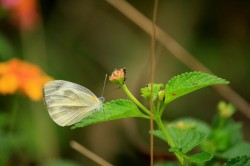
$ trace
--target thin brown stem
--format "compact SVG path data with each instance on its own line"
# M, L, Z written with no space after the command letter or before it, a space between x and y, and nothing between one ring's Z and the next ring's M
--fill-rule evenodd
M154 164L154 157L153 159L154 153L153 154L154 149L154 145L153 132L154 128L153 121L153 111L154 107L153 98L153 86L154 80L155 62L155 54L156 36L156 20L157 16L158 0L154 0L153 16L152 23L152 28L151 43L151 47L150 64L150 73L151 87L150 104L150 139L150 165L153 166Z
M102 158L89 150L84 147L77 142L72 140L70 143L71 147L83 155L89 158L97 163L102 166L113 166L113 165L106 161Z

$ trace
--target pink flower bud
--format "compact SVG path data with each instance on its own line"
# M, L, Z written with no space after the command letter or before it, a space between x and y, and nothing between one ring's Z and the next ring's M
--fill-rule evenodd
M126 69L122 68L120 69L115 69L112 73L110 77L109 75L109 80L114 83L119 85L123 85L126 78L125 76L126 74Z

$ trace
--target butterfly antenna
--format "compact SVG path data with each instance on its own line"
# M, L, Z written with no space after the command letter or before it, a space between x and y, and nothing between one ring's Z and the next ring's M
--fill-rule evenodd
M106 73L103 86L102 93L101 97L103 97L105 87L107 78L107 74Z

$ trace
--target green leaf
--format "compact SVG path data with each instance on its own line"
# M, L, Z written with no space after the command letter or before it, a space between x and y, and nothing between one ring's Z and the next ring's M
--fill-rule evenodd
M199 89L209 86L219 84L228 84L229 82L223 79L216 76L200 72L198 72L194 71L196 72L183 73L185 74L178 75L174 77L169 81L168 82L165 89L165 103L168 103L172 101L177 98L192 92Z
M167 142L167 141L164 136L163 132L160 130L154 130L153 133L153 135L157 137L166 142Z
M143 97L148 101L150 101L151 91L151 83L146 86L147 87L141 88L141 93L142 97ZM154 102L156 98L158 94L158 93L161 89L163 86L163 84L153 84L153 100Z
M189 157L189 161L192 162L197 163L201 163L211 160L213 156L214 155L208 152L201 152L196 154L195 154Z
M75 124L72 128L73 129L81 127L84 127L93 124L103 122L119 119L125 118L136 117L148 118L147 116L140 112L137 106L131 101L129 100L120 99L116 100L113 100L109 102L107 102L103 104L103 108L95 112L91 115L83 119L79 122Z
M232 147L221 154L220 153L220 157L227 158L233 158L238 156L249 155L250 155L250 144L246 142L240 142L236 144L232 146Z
M208 139L204 142L202 148L204 149L202 150L213 152L224 152L231 148L233 146L231 145L236 145L241 142L243 141L242 133L241 128L242 130L242 126L241 123L235 122L234 121L230 119L226 119L226 121L220 121L224 119L220 118L218 118L214 120L213 128L211 134ZM232 157L228 157L226 158L230 158ZM223 124L225 125L220 125Z
M186 129L180 129L176 127L169 127L168 130L171 137L175 144L176 148L180 149L184 154L190 151L201 143L205 138L205 134L192 128Z
M249 166L250 164L250 156L243 155L245 156L239 156L231 159L222 166Z
M189 118L185 117L187 118L181 118L174 121L169 124L169 125L173 125L181 127L181 125L185 125L182 127L189 128L194 128L194 129L203 133L205 137L208 137L210 135L211 131L211 129L209 125L202 121L197 119L191 118Z
M175 122L169 124L167 129L171 138L175 145L174 149L171 150L176 151L180 151L184 154L190 151L197 146L206 138L207 134L206 132L206 134L199 130L197 127L193 126L192 127L187 124L183 124ZM162 131L158 130L155 130L154 133L155 136L167 142Z

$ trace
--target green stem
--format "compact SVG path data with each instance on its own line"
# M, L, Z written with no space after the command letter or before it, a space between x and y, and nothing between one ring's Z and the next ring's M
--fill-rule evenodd
M160 114L161 117L162 115L162 114L167 104L164 103L159 112Z
M161 105L161 101L158 100L157 105L157 110L156 108L157 112L160 112Z
M12 134L15 124L17 115L18 113L19 102L19 98L18 93L14 98L14 100L12 104L11 116L9 126L9 134Z
M226 119L222 117L219 117L219 123L217 128L222 129L223 129L224 125L225 125Z
M149 115L150 115L150 111L139 102L128 89L126 85L124 84L122 84L121 87L132 101L140 108L146 113Z
M164 104L160 111L160 114L156 117L154 118L158 126L163 133L170 147L175 147L175 145L166 129L165 128L161 120L161 118L160 118L163 111L166 105L167 104ZM149 115L150 115L150 111L139 102L128 89L126 85L124 84L122 85L121 86L121 87L131 100L140 108L146 113ZM181 164L183 165L185 161L183 157L177 153L174 153Z
M163 134L166 139L168 143L171 148L174 147L175 147L175 145L170 136L168 132L164 126L162 122L160 117L156 117L158 118L155 118L155 120L160 129L163 133ZM184 158L180 155L178 153L174 153L177 158L181 164L182 165L184 165Z

